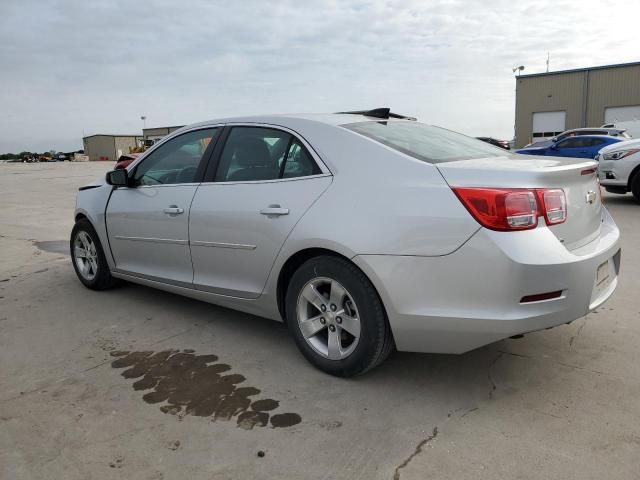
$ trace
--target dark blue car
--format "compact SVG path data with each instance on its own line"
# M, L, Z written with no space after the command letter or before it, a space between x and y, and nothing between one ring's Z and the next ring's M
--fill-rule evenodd
M562 139L562 140L538 147L534 145L520 150L516 150L516 153L531 155L551 156L560 157L594 158L599 150L611 144L625 140L627 138L602 135L581 135Z

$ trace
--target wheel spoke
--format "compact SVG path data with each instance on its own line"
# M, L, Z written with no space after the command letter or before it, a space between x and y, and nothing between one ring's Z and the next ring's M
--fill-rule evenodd
M82 248L78 246L75 246L74 253L76 258L86 258L87 256L87 255L86 251Z
M342 308L342 303L346 293L345 289L336 281L332 281L330 289L330 303L335 305L339 308Z
M320 316L313 317L307 320L302 321L299 323L301 331L304 337L307 338L311 338L327 326L321 323L322 315L318 315Z
M334 360L339 360L341 357L341 343L338 328L333 331L329 330L328 333L328 355L329 359Z
M304 288L301 295L319 311L321 311L321 306L325 305L326 308L326 300L321 293L317 291L315 287L311 283Z
M346 314L342 313L340 316L342 320L340 327L356 338L360 336L360 321L356 318Z

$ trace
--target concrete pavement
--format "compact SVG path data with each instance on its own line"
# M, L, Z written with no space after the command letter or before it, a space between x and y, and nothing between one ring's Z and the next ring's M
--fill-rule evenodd
M131 284L106 292L88 291L76 278L66 252L77 188L103 174L111 165L93 163L62 163L54 164L0 164L0 479L185 479L268 478L351 479L493 479L497 478L630 479L640 476L640 310L640 207L629 197L607 196L606 203L623 232L622 276L617 293L604 307L573 324L497 343L460 356L396 354L376 370L354 380L337 379L318 372L303 359L282 324ZM234 377L233 386L218 383L222 371Z

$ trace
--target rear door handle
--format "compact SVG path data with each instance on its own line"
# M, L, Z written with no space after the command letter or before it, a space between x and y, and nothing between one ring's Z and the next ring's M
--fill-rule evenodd
M289 215L289 209L280 207L280 205L269 205L268 207L261 210L260 211L261 215L273 216Z
M184 213L184 209L179 207L176 205L171 205L163 210L165 214L172 215L176 215Z

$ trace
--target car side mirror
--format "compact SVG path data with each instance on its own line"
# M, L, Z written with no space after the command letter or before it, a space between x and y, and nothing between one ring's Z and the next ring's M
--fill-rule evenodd
M128 186L129 182L128 173L126 169L118 169L107 172L106 176L106 180L107 184L112 185L117 187L122 186Z
M557 150L557 143L556 145L555 143L551 145L550 148L553 150Z

